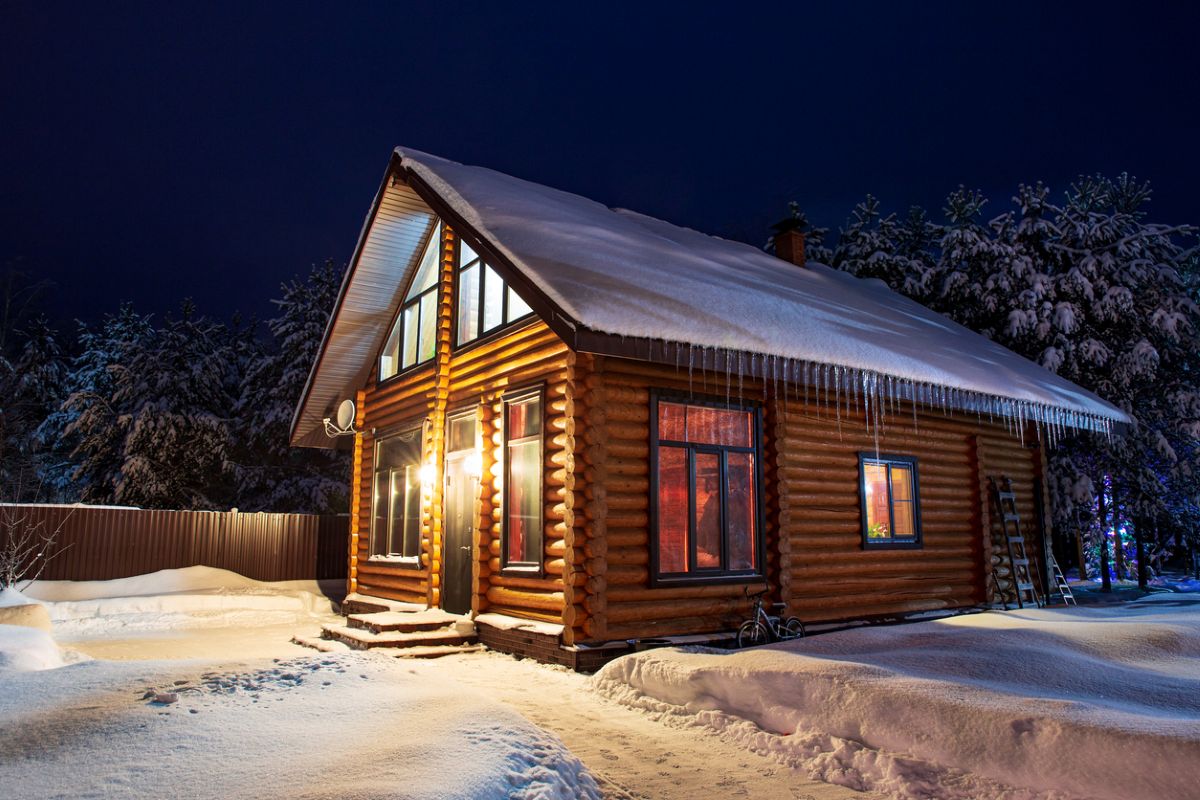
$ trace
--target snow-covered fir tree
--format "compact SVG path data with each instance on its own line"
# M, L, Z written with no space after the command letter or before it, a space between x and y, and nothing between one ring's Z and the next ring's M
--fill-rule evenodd
M830 264L862 277L876 278L1094 392L1130 413L1136 420L1128 434L1108 439L1088 434L1070 435L1051 452L1055 522L1071 531L1094 522L1102 476L1107 476L1124 519L1138 522L1141 529L1173 530L1200 540L1198 441L1200 437L1200 318L1193 228L1147 223L1146 218L1149 186L1124 175L1117 178L1083 177L1056 204L1045 185L1021 186L1014 198L1014 209L987 220L983 195L960 188L947 197L943 224L933 225L917 210L905 222L881 214L873 197L856 208L829 256Z
M139 315L127 303L115 314L107 315L95 331L81 322L78 335L79 353L71 361L63 393L65 398L59 408L48 415L38 428L37 437L44 450L71 467L44 476L55 492L71 500L98 503L115 502L116 487L124 460L124 441L129 425L129 409L119 405L115 396L118 375L129 367L131 360L153 331L149 317Z
M290 448L289 437L293 415L316 357L341 284L343 270L330 261L314 267L305 280L293 280L281 285L282 297L274 301L280 312L266 324L272 338L250 362L242 381L237 408L238 417L235 470L240 507L250 510L327 512L346 508L349 470L349 455L342 451Z
M53 501L61 499L54 490L55 482L44 477L63 469L64 463L51 449L43 446L38 436L38 426L62 403L67 367L57 333L44 316L32 318L19 333L19 350L14 360L0 358L0 484L7 499Z
M112 405L120 411L120 423L124 433L114 494L116 503L152 508L199 509L227 509L232 491L227 466L237 364L226 326L197 314L191 302L185 302L178 317L171 317L127 351L127 358L113 369Z

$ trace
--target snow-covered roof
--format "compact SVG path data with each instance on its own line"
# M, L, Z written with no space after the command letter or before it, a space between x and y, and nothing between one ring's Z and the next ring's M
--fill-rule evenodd
M1041 423L1052 430L1067 426L1105 430L1130 420L1120 409L1000 345L895 292L878 280L863 280L811 261L802 268L745 244L729 241L480 167L469 166L406 148L397 148L392 168L469 235L501 257L516 289L540 293L540 298L525 297L576 350L621 353L632 340L673 350L672 363L727 367L841 389L877 398L911 398L930 406L959 408ZM385 299L377 280L359 288L375 298L368 327L359 319L358 333L371 326L373 337L359 335L353 348L337 351L348 301L357 293L354 262L293 429L293 443L320 444L312 426L350 373L360 378L381 342L403 280L397 280ZM371 252L373 223L369 217L357 252ZM393 278L408 271L410 259L396 254ZM321 380L336 368L338 380ZM346 384L342 398L356 388Z
M399 147L400 164L418 176L478 234L497 248L575 324L603 333L775 357L788 362L836 365L851 371L861 383L893 377L905 384L922 384L959 390L960 405L980 404L987 396L1026 404L1033 419L1042 407L1115 422L1129 422L1128 417L1113 405L998 344L893 291L880 281L864 280L810 261L803 269L746 244L729 241L479 167L469 166Z

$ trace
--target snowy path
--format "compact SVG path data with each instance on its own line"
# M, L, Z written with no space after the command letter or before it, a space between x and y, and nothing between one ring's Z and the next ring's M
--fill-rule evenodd
M643 713L607 700L590 688L589 677L561 669L490 653L411 663L411 668L432 680L446 680L487 694L491 698L512 707L534 724L558 736L599 781L606 797L617 799L691 800L706 796L771 800L861 800L871 796L814 780L775 761L726 742L704 730L672 728Z
M599 798L594 781L563 745L500 704L442 681L427 681L376 657L319 654L281 661L261 660L215 667L190 661L88 661L46 671L6 673L0 683L0 783L7 798L63 798L295 798L471 800ZM154 689L176 696L169 704L154 702ZM447 753L469 753L469 758L447 758Z

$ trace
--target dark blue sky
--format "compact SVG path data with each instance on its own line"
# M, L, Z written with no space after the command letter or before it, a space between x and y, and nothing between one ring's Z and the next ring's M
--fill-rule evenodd
M391 149L397 143L499 170L717 234L759 243L793 197L820 223L836 227L868 191L896 210L917 202L937 209L946 192L961 183L985 190L1001 209L1019 181L1043 180L1060 190L1078 173L1128 171L1154 182L1154 217L1165 222L1200 222L1196 34L1200 17L1193 4L939 3L738 4L601 4L413 3L196 5L0 3L0 266L20 256L28 269L57 283L49 311L62 318L95 317L129 299L144 311L163 312L190 295L205 312L266 314L279 282L328 257L347 260Z

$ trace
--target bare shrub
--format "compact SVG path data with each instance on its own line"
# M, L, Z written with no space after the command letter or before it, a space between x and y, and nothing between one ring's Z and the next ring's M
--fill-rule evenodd
M0 504L0 591L23 581L27 584L38 579L50 561L62 553L68 546L58 546L58 538L69 516L63 518L55 528L51 529L44 519L38 519L29 507L12 504Z

